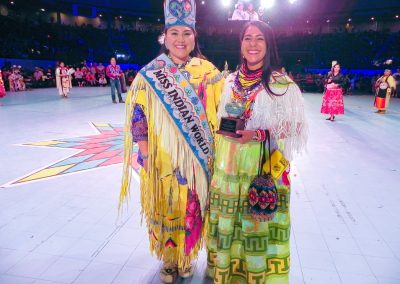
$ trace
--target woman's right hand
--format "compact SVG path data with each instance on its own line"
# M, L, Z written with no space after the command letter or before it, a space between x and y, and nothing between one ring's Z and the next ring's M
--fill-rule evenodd
M249 142L254 141L253 138L255 135L255 131L251 130L240 130L236 131L236 134L240 134L242 136L238 138L230 138L241 144L245 144Z

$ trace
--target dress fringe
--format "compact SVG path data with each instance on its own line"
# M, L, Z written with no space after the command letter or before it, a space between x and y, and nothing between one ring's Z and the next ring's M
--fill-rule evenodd
M142 207L141 212L142 220L146 220L150 235L152 228L157 227L151 224L157 218L157 213L166 211L168 204L164 201L168 198L161 188L160 173L157 167L157 159L158 147L162 148L171 156L172 169L179 169L181 175L186 178L190 189L196 189L200 204L202 217L205 218L208 195L208 179L201 165L191 151L184 138L162 105L155 96L154 92L151 87L139 73L129 91L126 103L125 136L124 143L125 150L124 159L123 174L120 193L119 206L120 213L125 202L128 206L132 173L132 147L133 141L130 127L131 127L133 111L138 99L138 93L143 92L146 96L146 100L147 104L144 108L145 114L148 120L148 173L141 169L140 199ZM183 250L176 254L168 254L156 239L150 237L150 247L151 253L161 260L165 257L172 262L177 263L180 268L187 268L196 257L204 242L203 240L197 242L189 255L185 255ZM185 228L185 218L179 218L179 221L169 221L164 225L169 228L179 227L180 228ZM186 205L186 198L180 198L180 203L185 202L182 206ZM184 233L181 240L184 244Z

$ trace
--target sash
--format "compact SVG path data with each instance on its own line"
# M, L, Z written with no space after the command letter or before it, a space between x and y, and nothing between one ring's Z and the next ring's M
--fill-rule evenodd
M171 118L189 146L192 152L198 160L207 176L209 181L211 180L211 171L210 167L213 156L213 137L208 122L206 113L203 105L197 94L188 81L166 54L161 54L141 70L140 73L150 85L162 103Z

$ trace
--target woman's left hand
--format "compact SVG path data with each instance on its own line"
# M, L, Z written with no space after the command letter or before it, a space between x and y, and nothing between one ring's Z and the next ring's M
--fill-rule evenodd
M253 138L255 135L256 134L255 131L251 130L237 130L236 132L237 134L241 134L242 136L238 138L231 138L233 139L237 142L243 144L245 144L249 142L254 141Z

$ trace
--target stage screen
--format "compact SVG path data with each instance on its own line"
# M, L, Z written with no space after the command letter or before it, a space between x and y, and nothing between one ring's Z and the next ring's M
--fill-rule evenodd
M244 2L239 1L235 4L233 12L229 14L229 20L234 21L248 21L259 20L263 20L263 16L264 10L261 6L253 4L254 3L248 2L246 3Z

